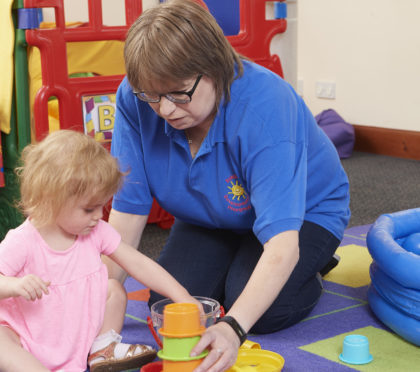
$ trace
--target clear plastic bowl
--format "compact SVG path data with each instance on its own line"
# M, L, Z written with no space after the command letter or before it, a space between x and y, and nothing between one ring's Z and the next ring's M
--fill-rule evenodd
M205 326L206 328L215 323L216 319L220 316L220 306L219 302L213 299L205 297L193 296L203 305L204 315L201 315L201 324ZM151 317L155 330L158 331L163 325L163 311L165 306L173 302L173 301L167 298L154 303L151 307Z

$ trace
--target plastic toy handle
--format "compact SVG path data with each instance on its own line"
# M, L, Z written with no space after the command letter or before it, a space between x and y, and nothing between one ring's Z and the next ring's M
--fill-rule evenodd
M160 349L164 348L163 347L163 345L159 337L154 328L152 320L149 315L147 318L147 324L154 338Z

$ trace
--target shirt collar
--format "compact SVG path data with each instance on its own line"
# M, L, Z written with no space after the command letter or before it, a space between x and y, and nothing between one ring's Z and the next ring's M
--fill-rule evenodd
M203 142L212 147L213 147L215 143L221 142L225 142L225 108L223 99L219 106L219 110L209 130L209 132ZM165 129L165 134L173 140L178 143L183 143L185 140L185 135L183 130L179 130L174 128L166 121L164 121Z

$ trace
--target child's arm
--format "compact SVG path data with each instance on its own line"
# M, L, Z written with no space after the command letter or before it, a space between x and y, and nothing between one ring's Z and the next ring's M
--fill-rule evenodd
M42 279L35 275L30 274L23 277L13 277L5 276L0 273L0 299L3 299L11 297L17 297L22 296L27 300L34 301L37 299L41 299L44 294L49 295L48 287L50 284L50 282L44 282Z
M197 301L190 295L186 289L177 282L175 278L156 262L131 247L123 242L118 247L109 257L125 269L128 274L154 291L165 297L168 297L175 302L190 302L197 303Z

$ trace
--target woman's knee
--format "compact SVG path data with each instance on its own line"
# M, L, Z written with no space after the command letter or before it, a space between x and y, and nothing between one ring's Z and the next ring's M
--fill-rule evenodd
M272 333L279 330L286 328L289 323L291 326L293 314L289 312L282 314L274 314L268 312L262 316L253 326L250 331L251 333L260 334L265 334Z
M250 331L252 333L259 334L263 334L272 333L280 330L285 329L296 324L305 318L312 310L316 304L313 305L304 309L300 309L296 311L292 310L286 310L280 313L278 313L267 311L253 326Z
M319 301L322 294L322 283L319 276L315 276L297 291L291 292L282 291L277 298L269 308L255 324L250 331L253 333L257 333L262 334L275 332L289 327L299 322L307 317L311 312Z

